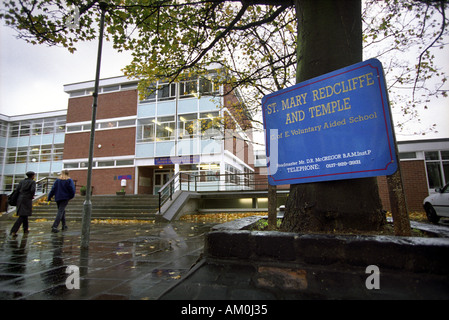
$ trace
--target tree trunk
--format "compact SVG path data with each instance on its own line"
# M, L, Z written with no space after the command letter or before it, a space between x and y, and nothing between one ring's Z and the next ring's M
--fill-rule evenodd
M285 231L300 232L366 230L377 230L386 222L379 196L376 178L360 178L362 179L339 180L327 182L300 184L291 185L289 197L286 204L286 209L281 229ZM301 82L352 64L362 61L362 35L361 0L295 0L298 24L297 55L298 53L297 83ZM326 143L324 140L316 143Z

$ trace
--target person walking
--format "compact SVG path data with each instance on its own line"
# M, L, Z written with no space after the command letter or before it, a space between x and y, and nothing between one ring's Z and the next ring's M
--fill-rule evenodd
M57 214L52 227L51 231L55 233L59 232L58 227L60 222L62 222L62 230L68 230L66 223L65 216L65 210L68 203L75 195L75 186L73 180L69 176L69 170L63 170L58 179L54 183L50 192L47 197L47 201L51 201L53 195L57 204L58 210Z
M28 217L32 215L32 201L34 197L36 188L36 183L34 180L35 174L32 170L26 173L27 178L19 182L17 189L19 192L16 209L16 213L18 217L11 230L10 233L12 237L16 237L21 225L23 225L24 234L30 233L29 232Z

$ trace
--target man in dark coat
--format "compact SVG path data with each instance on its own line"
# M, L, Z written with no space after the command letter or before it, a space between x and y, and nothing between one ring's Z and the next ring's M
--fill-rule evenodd
M23 229L25 234L29 232L28 227L28 217L32 215L32 201L34 197L36 188L36 183L34 180L35 174L32 170L26 173L27 178L19 182L19 184L17 188L19 192L16 209L16 213L18 217L10 232L11 236L15 237L22 224L23 224Z

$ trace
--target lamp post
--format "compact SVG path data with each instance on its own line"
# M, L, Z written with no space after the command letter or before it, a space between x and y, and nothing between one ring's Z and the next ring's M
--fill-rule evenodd
M86 250L89 246L91 217L92 207L91 196L92 176L93 158L95 134L96 114L98 101L99 81L101 61L102 49L103 41L104 21L107 3L101 2L99 4L101 11L99 40L97 57L97 61L95 83L93 97L92 115L89 152L87 178L87 190L85 200L83 206L82 228L81 233L81 248Z

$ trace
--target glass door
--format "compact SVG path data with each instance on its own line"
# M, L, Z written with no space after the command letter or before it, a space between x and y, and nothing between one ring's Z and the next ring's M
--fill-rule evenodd
M172 176L172 174L171 170L155 170L154 175L154 195L157 195L159 190L169 181Z

